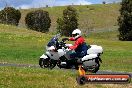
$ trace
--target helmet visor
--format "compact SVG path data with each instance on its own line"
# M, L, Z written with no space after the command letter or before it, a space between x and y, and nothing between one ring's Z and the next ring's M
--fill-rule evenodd
M76 37L78 35L76 34L72 34L72 37Z

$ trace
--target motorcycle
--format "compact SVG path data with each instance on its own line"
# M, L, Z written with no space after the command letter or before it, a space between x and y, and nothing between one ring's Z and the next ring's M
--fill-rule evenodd
M77 57L73 59L73 58L70 57L71 54L75 52L74 50L70 50L68 47L68 46L72 46L72 44L66 44L64 40L62 39L59 43L59 39L60 35L58 34L54 36L49 42L46 47L46 53L41 56L40 55L39 64L41 68L48 68L53 69L56 65L60 68L71 69L73 68L78 69L81 64L81 67L86 71L90 71L88 72L96 73L99 69L100 65L100 61L102 64L102 61L100 57L100 56L103 52L103 50L101 46L94 45L90 45L87 47L89 47L87 51L87 53L84 57L80 58Z

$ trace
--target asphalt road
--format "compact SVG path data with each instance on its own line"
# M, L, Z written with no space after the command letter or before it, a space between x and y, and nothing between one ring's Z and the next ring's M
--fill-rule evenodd
M36 68L40 68L39 65L25 64L20 64L6 63L0 63L0 66L6 66L19 67L23 67ZM129 74L131 77L132 79L132 72L122 72L108 71L109 70L104 71L100 70L102 71L99 70L96 74Z

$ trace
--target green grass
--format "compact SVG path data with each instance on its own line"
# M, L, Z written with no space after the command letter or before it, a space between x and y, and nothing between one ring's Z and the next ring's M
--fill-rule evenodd
M0 86L6 88L54 88L52 87L57 88L67 88L68 86L72 86L72 83L76 84L75 83L75 74L70 72L71 71L57 70L49 70L47 69L43 70L38 68L34 69L36 68L24 68L8 67L0 67L0 76L1 74L0 81ZM69 81L70 80L72 81Z
M22 28L12 26L0 25L0 62L14 63L25 64L38 64L39 57L43 54L45 50L45 46L53 35L48 33L47 34L43 33L36 32ZM92 44L99 45L103 47L104 51L103 55L101 57L103 61L103 62L101 65L100 71L101 70L108 70L119 71L123 71L132 72L132 59L132 42L130 41L119 41L117 38L118 33L115 29L115 31L94 32L89 33L86 39L87 44Z
M89 42L91 44L101 45L103 47L104 51L102 57L101 55L103 62L101 68L103 70L109 70L124 71L132 72L132 63L131 65L132 61L132 42L130 41L119 41L117 38L118 33L117 31L113 31L111 32L107 32L95 33L91 33L88 37L87 42Z
M14 67L0 67L0 87L3 88L114 88L112 87L117 88L128 88L132 86L131 82L130 84L88 84L81 86L77 84L76 79L76 78L78 74L77 72L70 70L64 70L56 69L52 70L36 68L22 68L18 67L20 68Z
M38 64L38 60L40 55L44 52L44 47L47 42L47 40L51 38L51 36L46 34L39 33L24 29L19 29L18 27L8 26L0 25L0 54L0 61L3 62L20 63L31 63Z

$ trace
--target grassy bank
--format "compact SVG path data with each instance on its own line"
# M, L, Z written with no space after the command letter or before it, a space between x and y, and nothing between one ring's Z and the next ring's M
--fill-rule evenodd
M88 5L82 6L84 5L72 6L77 9L79 19L78 20L79 24L79 28L82 29L87 30L96 29L105 28L109 28L117 25L117 19L119 15L119 11L120 5L118 4L104 4L106 5L102 4L98 4L94 5ZM50 30L51 32L56 29L56 22L58 17L62 17L63 11L63 10L67 8L64 6L60 6L58 7L41 8L38 8L46 11L48 11L52 22L51 25ZM28 12L33 11L38 9L29 9L27 10L21 10L22 16L21 20L20 21L20 26L24 26L25 21L25 17Z
M4 62L19 63L32 63L37 64L38 62L39 57L44 51L44 47L47 42L48 38L49 40L51 36L49 35L36 32L31 31L26 29L23 29L18 27L1 25L0 32L0 61Z
M102 54L102 59L103 61L101 69L106 70L110 70L123 71L127 71L132 72L132 68L131 70L132 64L131 66L132 60L132 42L130 41L119 41L117 35L118 35L118 31L114 30L116 31L111 31L95 33L91 33L88 37L87 43L88 42L90 42L90 44L101 45L103 47L104 51L103 56Z
M128 88L132 87L132 84L88 84L81 86L77 84L76 79L78 73L74 71L68 70L54 70L42 69L44 70L37 68L25 68L9 67L0 67L0 87L3 88L114 88L112 87L117 88Z

